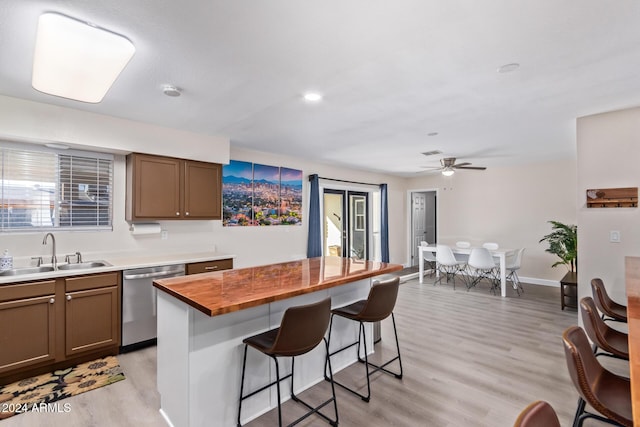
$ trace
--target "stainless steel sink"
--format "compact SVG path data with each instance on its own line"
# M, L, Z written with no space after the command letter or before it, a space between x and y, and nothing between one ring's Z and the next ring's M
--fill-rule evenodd
M111 264L105 261L100 260L96 261L89 261L78 263L72 263L60 265L58 266L58 270L69 270L88 269L102 267L107 266L111 266Z
M0 272L0 276L15 276L20 275L31 274L54 271L54 268L50 266L43 266L39 267L31 267L17 268L6 270Z

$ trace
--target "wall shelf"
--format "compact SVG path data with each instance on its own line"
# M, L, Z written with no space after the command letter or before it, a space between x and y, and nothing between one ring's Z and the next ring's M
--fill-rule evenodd
M638 187L632 187L630 188L595 189L590 189L586 190L587 208L613 208L634 207L638 206Z

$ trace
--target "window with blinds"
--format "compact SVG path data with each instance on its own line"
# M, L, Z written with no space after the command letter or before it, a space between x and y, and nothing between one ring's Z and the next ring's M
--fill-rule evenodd
M64 229L107 229L112 230L112 199L113 157L100 153L58 151L41 147L27 147L7 144L3 142L0 152L0 232Z

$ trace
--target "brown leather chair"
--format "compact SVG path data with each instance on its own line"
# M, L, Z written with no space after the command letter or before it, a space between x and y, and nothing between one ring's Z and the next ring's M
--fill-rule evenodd
M578 406L575 416L573 426L580 427L586 418L594 418L611 424L633 427L630 383L629 379L615 374L603 368L594 355L586 335L582 328L573 325L564 331L563 338L566 360L569 373L579 395ZM585 411L586 402L603 416Z
M330 320L331 299L327 298L316 303L312 304L288 308L284 314L279 328L274 329L244 339L244 352L237 425L242 426L240 421L241 415L242 401L276 384L278 403L278 413L279 425L282 426L281 401L279 382L291 377L290 394L292 399L310 409L307 413L289 425L295 424L312 414L316 413L334 426L338 426L338 412L331 366L329 358L328 343L324 336ZM328 365L329 375L328 379L331 383L332 397L321 404L314 407L298 398L294 393L294 366L295 356L299 356L312 350L324 339L326 354L325 377L327 363ZM247 349L249 346L272 358L275 364L276 380L256 390L244 395L244 383L247 353ZM291 357L291 373L281 378L277 357ZM318 411L332 401L335 413L335 421Z
M597 356L604 355L629 360L628 334L616 330L607 325L605 321L600 317L594 301L591 297L583 297L580 302L580 308L586 334L594 344L594 354ZM600 348L603 352L598 352L598 348Z
M550 404L544 401L535 401L522 410L515 422L513 427L561 427L556 412Z
M602 314L602 320L611 320L623 322L627 323L627 307L613 301L609 296L603 282L600 278L595 278L591 280L591 284L593 296L596 305Z
M359 329L358 340L330 353L331 356L357 345L358 360L365 365L367 384L367 395L362 394L351 388L334 380L336 384L360 397L368 403L371 394L370 385L370 375L378 371L382 371L401 379L403 374L397 331L393 311L397 298L399 283L399 277L394 277L372 284L367 300L361 300L346 306L332 310L331 320L329 328L329 344L331 337L331 333L334 315L359 322ZM376 365L368 361L368 352L364 324L366 322L379 322L390 316L392 318L397 354L398 355L380 365ZM385 367L397 359L399 364L399 374L391 371ZM364 343L364 360L360 356L360 342ZM329 380L325 372L325 379ZM376 368L370 371L370 367Z

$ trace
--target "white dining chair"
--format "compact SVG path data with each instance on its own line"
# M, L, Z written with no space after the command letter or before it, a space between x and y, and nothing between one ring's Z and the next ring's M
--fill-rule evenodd
M441 281L444 274L448 283L452 277L454 290L455 290L455 275L465 270L466 262L456 259L452 250L449 246L438 244L436 248L436 256L437 266L439 274L438 278L433 284L441 283Z
M497 243L491 242L487 242L482 245L482 246L490 251L499 249L499 244Z
M430 269L430 276L434 275L437 268L437 261L436 256L433 252L429 251L424 251L422 252L423 256L423 260L426 262ZM426 241L422 241L420 242L421 246L426 247L430 244ZM419 262L423 262L422 260Z
M467 286L467 290L468 290L475 286L483 279L488 279L491 284L491 292L495 294L499 284L498 268L493 257L488 249L483 247L476 248L472 248L467 264L467 269L469 274L469 278Z
M519 248L516 254L507 258L505 268L508 273L505 279L512 282L514 288L519 296L521 292L524 293L524 290L521 284L517 271L521 268L522 258L525 248Z

